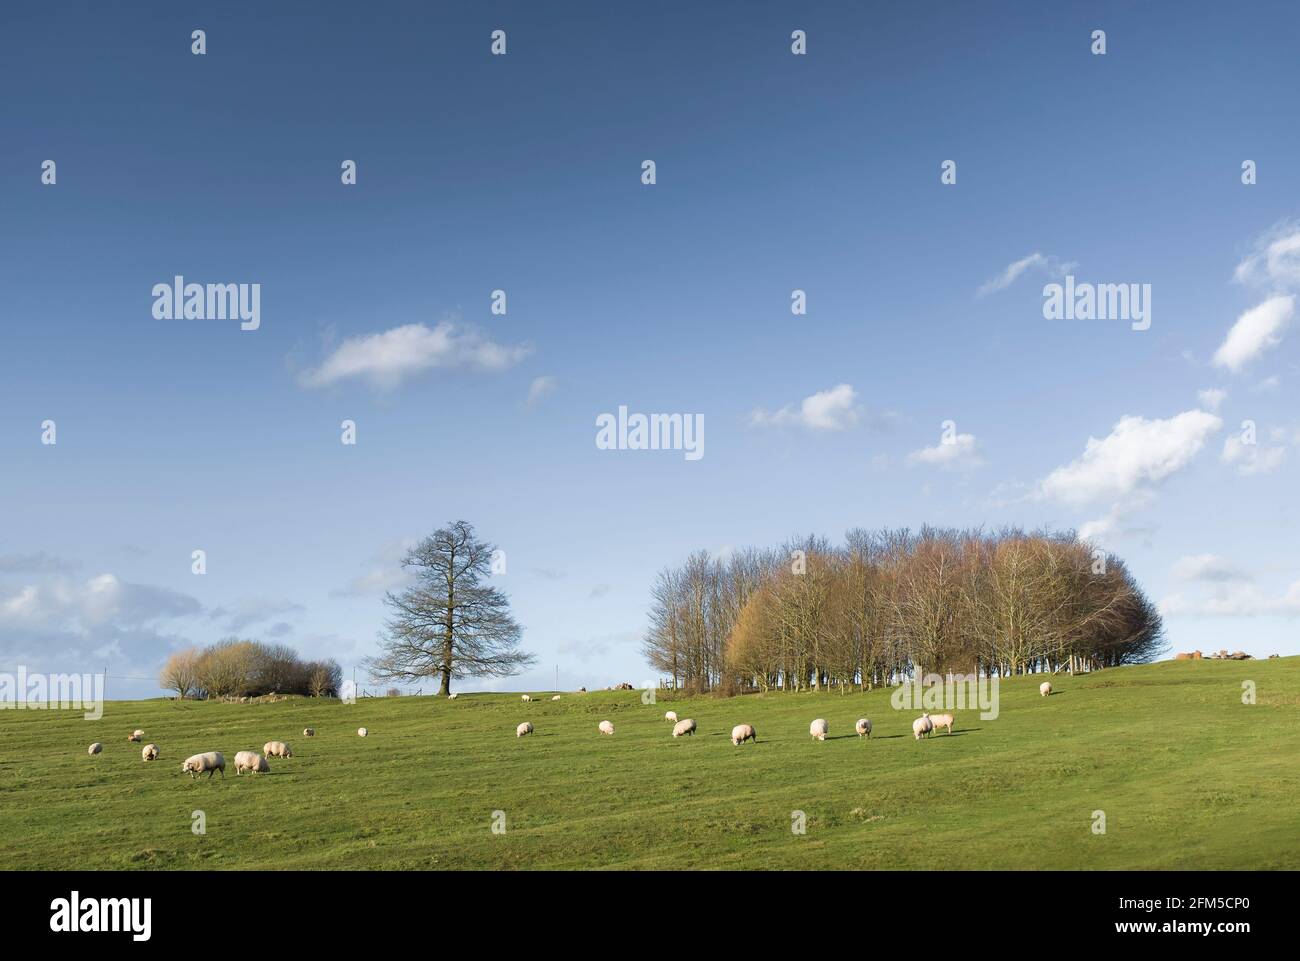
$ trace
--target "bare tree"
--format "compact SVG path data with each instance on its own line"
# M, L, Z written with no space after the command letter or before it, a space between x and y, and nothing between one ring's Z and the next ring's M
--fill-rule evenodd
M194 647L172 653L165 663L159 675L160 686L167 690L175 690L181 699L197 694L200 688L199 664L201 655L200 649Z
M308 692L314 697L337 696L342 683L342 667L333 659L307 664Z
M458 521L438 530L407 553L402 566L414 574L415 584L398 594L388 593L384 601L393 612L381 641L382 653L363 662L374 681L408 681L425 678L440 677L440 695L448 695L452 678L514 676L533 664L537 658L518 649L521 629L510 613L505 593L483 582L490 574L495 547L478 540L470 523Z

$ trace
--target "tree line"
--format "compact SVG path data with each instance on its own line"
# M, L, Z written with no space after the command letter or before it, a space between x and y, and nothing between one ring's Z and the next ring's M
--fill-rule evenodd
M275 693L311 696L338 696L343 680L341 666L334 660L304 661L291 647L235 638L227 638L206 647L193 647L172 653L160 673L160 685L166 690L176 691L180 698L249 697Z
M795 690L843 685L877 686L933 672L1003 676L1049 670L1080 663L1101 667L1149 661L1165 649L1161 617L1120 559L1079 540L1073 532L1026 532L1013 528L995 532L927 528L915 533L908 530L850 530L841 546L813 536L792 540L778 549L742 549L723 558L698 550L678 566L661 570L652 590L650 621L642 651L653 668L671 677L674 686L700 690Z
M373 680L410 682L437 679L441 696L451 694L451 680L470 677L511 677L535 665L536 657L520 648L522 630L511 614L507 595L492 583L497 547L478 538L472 525L460 519L440 528L408 550L401 563L411 586L384 596L390 615L379 638L379 651L362 663ZM304 661L289 647L229 637L205 648L195 647L172 653L160 673L160 685L184 698L258 696L273 693L336 697L343 683L341 667L334 660ZM387 693L400 694L394 687Z

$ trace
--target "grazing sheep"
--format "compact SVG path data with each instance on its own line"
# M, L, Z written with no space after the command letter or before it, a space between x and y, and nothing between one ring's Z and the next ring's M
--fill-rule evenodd
M820 741L824 741L828 732L828 722L824 719L818 718L811 723L809 730L812 737Z
M368 734L368 730L364 727L360 727L357 732L358 736L362 737L366 737Z
M693 736L696 731L697 726L695 720L687 718L676 723L672 731L672 735L674 738L689 734Z
M870 720L866 718L859 718L855 724L855 730L859 737L869 737L872 729L872 725Z
M144 736L144 732L137 728L133 733L128 736L128 742L140 742Z
M756 732L752 725L746 724L742 724L734 727L731 733L731 741L734 745L738 746L744 742L750 740L757 741Z
M517 726L516 733L517 738L533 733L533 725L529 722L523 722Z
M315 737L315 730L312 728L305 728L303 732L303 737Z
M457 698L458 697L458 693L452 693L448 695L448 700L453 700Z
M292 753L290 747L285 742L279 741L272 741L265 744L263 750L263 754L268 757L292 757Z
M935 731L942 727L947 729L947 733L951 734L954 721L954 715L950 713L935 715L929 717Z
M1040 695L1043 697L1049 696L1052 692L1052 687L1050 682L1044 681L1040 686Z
M551 699L553 701L557 701L561 699L561 696L557 694L558 695L554 695Z
M235 764L237 776L245 771L259 773L266 773L270 771L269 765L265 758L255 752L247 751L241 751L235 755Z
M527 694L525 694L520 698L525 702L529 702L533 699Z
M225 761L222 753L214 751L194 755L183 762L182 769L183 773L188 772L192 779L203 772L207 772L210 780L215 771L220 771L224 780Z
M664 716L665 720L671 721L675 723L678 721L678 716L675 711L667 711Z
M928 713L914 720L912 727L915 739L919 740L923 735L927 735L934 729Z
M158 746L152 743L145 746L142 750L142 759L146 762L157 760L160 756Z
M102 750L103 746L101 742L95 742L90 744L88 750L88 754L93 756L99 754Z
M598 728L601 734L608 735L614 735L614 726L610 721L604 720L599 723Z

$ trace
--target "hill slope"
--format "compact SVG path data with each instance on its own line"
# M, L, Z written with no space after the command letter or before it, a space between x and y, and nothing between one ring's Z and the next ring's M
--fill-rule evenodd
M0 710L0 862L10 868L649 868L1238 868L1300 868L1300 658L1245 662L1170 662L1053 679L1057 694L1040 699L1037 678L1012 679L1002 684L998 719L981 721L976 711L959 712L954 733L916 742L909 731L914 712L892 710L888 692L667 699L645 706L636 692L565 694L561 701L523 704L517 695L366 699L352 705L306 699L263 705L110 701L100 722L87 722L76 712ZM272 761L270 775L235 777L233 755L277 738L291 743L295 757ZM186 755L213 748L226 754L227 777L193 782L178 769ZM136 726L161 747L163 760L146 765L125 735ZM696 738L671 739L667 709L699 721ZM759 742L733 748L727 734L741 721L757 727ZM815 716L830 720L830 738L818 744L806 732ZM851 728L860 715L873 719L873 738L863 742ZM1244 680L1256 682L1258 704L1242 705ZM522 719L534 722L536 734L517 740L513 729ZM793 811L806 813L806 835L791 832ZM206 815L206 835L190 831L195 810ZM1092 833L1094 811L1105 811L1106 834ZM504 811L506 833L492 833L494 811ZM602 718L616 724L613 738L596 733ZM102 756L86 756L93 739L106 744Z

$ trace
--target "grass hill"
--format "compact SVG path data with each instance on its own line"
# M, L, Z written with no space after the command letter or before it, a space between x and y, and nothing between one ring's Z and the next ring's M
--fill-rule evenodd
M108 703L99 722L70 711L0 710L0 863L11 869L327 869L696 868L963 869L1300 868L1300 657L1267 661L1173 661L1054 679L1055 695L1038 696L1039 676L1005 680L995 721L959 711L954 733L916 742L909 726L919 711L893 711L889 692L670 698L645 706L639 692L596 692L525 704L514 694L362 699L354 705L306 698L266 704L152 701ZM296 756L271 762L271 774L234 776L234 754L273 739L288 740ZM183 758L206 749L225 753L227 777L194 781L179 771ZM663 714L670 709L698 721L698 736L673 740ZM162 760L146 764L126 735L139 726L161 748ZM742 721L756 726L759 742L733 748L727 734ZM810 739L807 726L816 716L828 718L831 736L822 744ZM860 715L873 719L873 738L860 741L852 727ZM1255 682L1257 704L1242 704L1243 681ZM191 833L194 811L205 812L206 835ZM795 810L806 815L806 835L791 832ZM1092 833L1095 811L1105 811L1106 834ZM527 719L536 733L517 740L514 726ZM603 718L617 727L611 738L596 732ZM492 833L496 811L504 812L505 833ZM96 739L106 746L97 758L85 752Z

